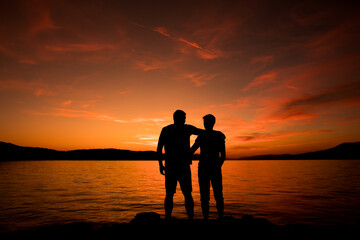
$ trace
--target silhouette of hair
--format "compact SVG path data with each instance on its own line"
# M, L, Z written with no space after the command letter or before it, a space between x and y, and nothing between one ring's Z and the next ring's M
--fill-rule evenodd
M206 129L210 128L211 130L215 124L216 120L215 116L211 114L207 114L209 115L206 115L203 117L204 121L204 125Z
M184 111L180 110L176 110L173 115L174 123L177 124L184 124L185 122L186 117L186 113Z

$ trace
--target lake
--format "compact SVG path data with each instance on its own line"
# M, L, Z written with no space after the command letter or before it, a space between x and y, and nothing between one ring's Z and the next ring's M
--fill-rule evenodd
M164 176L160 175L157 161L6 161L0 163L0 231L16 230L35 227L41 225L84 221L97 222L129 222L137 213L152 211L164 216L163 202L165 197ZM266 218L276 224L284 224L301 223L315 225L354 225L360 218L360 160L255 160L251 161L225 161L223 168L223 179L225 206L225 215L240 218L245 214ZM199 191L197 180L197 161L193 161L192 170L193 194L195 205L195 218L202 218ZM174 200L173 218L186 218L183 195L178 187ZM211 194L210 211L210 218L217 218L215 202Z

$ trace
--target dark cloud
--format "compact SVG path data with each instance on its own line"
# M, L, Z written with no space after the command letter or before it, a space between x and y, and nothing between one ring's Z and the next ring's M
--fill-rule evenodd
M295 109L301 109L306 110L306 108L314 108L320 105L325 106L323 105L335 104L348 103L352 104L353 103L360 104L360 83L355 83L342 85L334 89L330 89L329 91L321 93L315 95L305 96L306 97L291 100L285 104L280 112L285 112L292 111Z

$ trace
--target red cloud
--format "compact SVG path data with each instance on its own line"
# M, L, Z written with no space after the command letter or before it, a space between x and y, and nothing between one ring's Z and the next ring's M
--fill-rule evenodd
M87 111L83 110L79 110L63 108L56 108L54 107L50 109L50 111L45 112L27 111L28 114L33 115L57 116L60 117L78 118L91 119L104 120L108 121L112 121L120 123L126 123L126 121L118 119L112 116L95 112ZM65 105L67 104L62 104Z
M351 45L356 45L359 38L358 30L360 23L359 17L356 19L351 19L340 24L334 28L327 32L317 37L310 40L305 46L309 48L309 55L318 57L321 56L328 56L333 54L342 55L344 51L344 46Z
M187 44L187 45L195 48L202 49L202 47L198 44L196 42L192 42L180 37L176 37L172 36L168 33L168 30L164 27L156 27L151 29L149 29L155 32L159 33L164 36L177 41L180 42ZM134 24L137 26L144 28L147 28L143 26L138 24Z
M152 29L154 30L153 31L157 32L169 38L171 38L170 34L168 34L167 29L164 27L156 27Z
M210 50L204 49L200 49L196 51L198 57L203 58L201 59L206 59L210 60L222 57L223 55L224 57L224 53L222 51L218 50Z
M144 71L156 70L160 69L164 69L169 67L181 61L182 61L182 59L166 60L162 60L152 57L144 57L141 59L133 60L134 64L135 62L136 67Z
M39 81L33 81L13 80L3 80L1 81L0 82L0 91L3 90L15 90L28 92L32 93L37 96L46 95L55 95L55 92L50 90L49 89L47 85Z
M60 28L59 27L55 25L55 24L51 18L49 9L42 9L44 10L40 10L39 13L41 15L37 15L33 24L29 30L30 35L34 35L42 31L56 29Z
M360 83L353 83L336 87L320 93L306 96L289 99L282 100L280 105L276 105L274 110L269 114L264 116L264 119L276 121L294 121L308 119L313 118L322 114L328 114L333 111L337 111L336 106L343 106L347 105L351 106L356 105L360 105ZM330 108L325 106L332 106Z
M160 34L170 39L174 40L178 42L184 43L189 47L194 48L196 49L195 53L197 57L210 60L222 57L225 55L223 51L214 47L214 43L218 41L218 37L214 37L209 45L208 49L203 47L198 43L193 41L190 41L186 39L181 37L177 37L169 33L169 31L164 27L156 27L151 29L149 29ZM189 51L182 48L179 50L183 53L190 54L188 53L192 53L195 51ZM142 28L146 28L147 27L137 24L133 24Z
M183 42L190 46L194 47L198 49L202 49L202 47L198 44L194 42L191 42L182 38L177 38L178 41Z
M104 50L106 49L113 50L117 49L117 46L108 44L99 44L87 43L83 43L81 44L67 44L51 45L45 46L45 49L56 52L90 52Z
M243 91L247 91L253 88L264 84L271 83L275 82L275 79L277 75L275 72L271 72L267 73L257 77L246 86L243 90Z
M194 73L192 74L186 74L185 77L190 79L197 87L202 86L206 84L207 84L207 82L211 80L217 76L217 74L208 74Z
M260 132L254 132L247 135L239 136L235 138L238 139L242 141L251 142L258 142L271 141L277 138L280 138L293 136L302 135L321 134L325 133L332 132L332 130L316 130L314 131L310 130L307 130L303 131L284 131L276 133Z
M252 64L256 64L260 63L264 65L266 65L272 63L274 61L274 57L272 56L257 56L259 57L255 57L251 58L251 59L250 63Z

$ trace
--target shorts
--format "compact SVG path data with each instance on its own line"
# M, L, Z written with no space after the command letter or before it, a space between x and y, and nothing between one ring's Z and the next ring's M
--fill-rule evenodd
M201 201L209 202L210 198L210 184L212 185L214 196L216 202L221 201L223 201L223 191L222 178L221 167L208 167L200 166L199 164L198 172L198 176L200 192Z
M170 167L166 167L165 174L165 183L166 193L169 194L173 194L176 192L177 182L179 182L181 190L183 193L187 193L192 192L192 187L191 170L190 165L186 165L188 166L175 167L175 166Z

